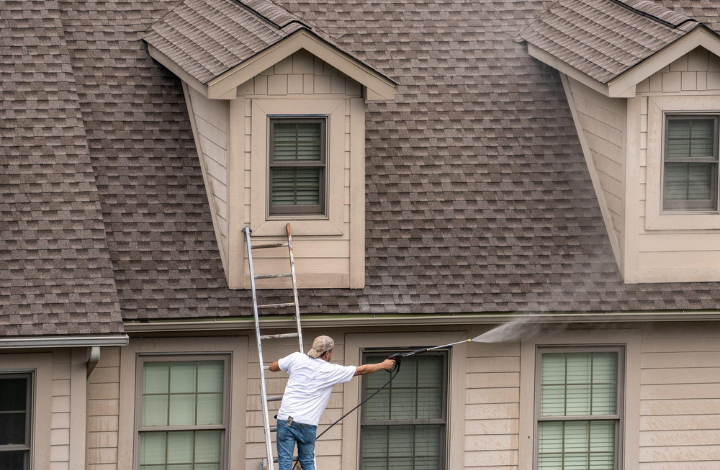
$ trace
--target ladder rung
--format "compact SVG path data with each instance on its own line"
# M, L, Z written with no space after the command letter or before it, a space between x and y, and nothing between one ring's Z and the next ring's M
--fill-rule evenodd
M261 335L260 338L261 340L270 339L275 339L290 338L297 337L299 336L297 332L295 333L288 333L272 335Z
M267 460L267 458L263 458L262 461L262 469L264 470L268 469ZM293 461L296 462L300 459L299 458L298 456L293 456ZM278 463L278 458L276 457L273 458L273 463Z
M252 249L264 249L277 248L288 247L288 243L278 243L276 244L268 244L258 245L252 246Z
M277 432L277 426L271 426L270 428L270 432Z
M267 309L276 308L280 308L291 307L296 306L294 302L290 303L284 303L272 304L258 305L257 307L258 309L262 309L269 308Z
M269 365L264 365L263 368L265 370L269 370L270 365L269 367Z
M267 397L267 401L269 402L274 401L281 401L283 397L283 395L268 395Z
M255 274L254 279L258 280L259 279L267 279L284 278L291 277L293 273L282 273L280 274L268 274L256 275Z

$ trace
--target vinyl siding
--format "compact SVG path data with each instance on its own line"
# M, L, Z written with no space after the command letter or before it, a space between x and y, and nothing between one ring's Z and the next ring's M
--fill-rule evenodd
M345 98L344 149L344 175L342 200L343 208L343 235L293 236L293 244L299 287L350 287L351 220L350 215L351 185L351 99L361 97L361 85L307 51L298 51L239 87L239 94L245 97L245 131L244 224L251 225L252 195L252 185L264 183L254 180L252 173L252 140L267 136L252 136L252 119L253 99L284 97L291 99L304 98ZM288 272L287 250L264 250L254 255L255 272L259 274ZM289 287L290 279L280 279L258 283L258 288ZM255 236L252 241L256 244L278 242L277 238ZM249 287L249 272L246 255L243 250L245 285ZM264 154L257 158L267 158Z
M712 462L720 459L720 345L717 340L719 332L717 324L693 327L661 325L650 330L642 345L640 440L640 470L649 470L715 467Z
M51 433L51 470L65 470L69 469L70 451L71 384L71 349L54 351L53 356Z
M228 208L228 121L229 105L227 100L212 100L203 96L193 88L188 87L189 107L192 111L191 119L198 147L198 154L206 179L210 200L213 221L219 234L218 244L223 260L223 265L227 266Z
M646 211L648 184L658 185L660 178L648 182L648 159L657 159L658 167L661 167L662 154L648 154L648 130L653 125L649 121L649 99L654 96L711 95L717 96L720 92L720 58L699 47L638 85L638 92L641 102L641 128L638 181L638 218L634 230L638 233L637 252L637 274L639 282L717 281L720 277L720 232L716 230L647 230Z
M568 79L579 123L597 175L602 193L600 204L604 204L609 212L612 227L611 235L616 238L621 254L624 244L623 236L624 226L624 181L626 100L609 98L572 79Z
M102 348L100 361L88 379L88 422L87 451L87 470L117 470L118 454L118 429L120 366L120 353L119 348Z

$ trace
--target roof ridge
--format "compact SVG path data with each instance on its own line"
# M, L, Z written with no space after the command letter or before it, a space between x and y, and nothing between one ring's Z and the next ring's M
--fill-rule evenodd
M294 23L297 23L309 29L313 29L316 27L305 20L305 19L281 6L271 0L233 0L233 2L238 4L245 8L260 18L268 22L278 29L282 29ZM260 11L256 8L258 3L261 2L270 5L290 17L292 19L281 24L278 23L268 16Z
M689 22L697 22L696 20L673 10L670 10L650 0L641 0L635 3L635 5L631 5L625 0L608 0L615 4L629 10L634 13L652 20L672 29L678 29L685 24ZM653 13L637 7L640 5L646 6L647 4L651 4L655 8L659 10L663 10L664 12L676 15L684 18L681 22L676 23L663 19Z

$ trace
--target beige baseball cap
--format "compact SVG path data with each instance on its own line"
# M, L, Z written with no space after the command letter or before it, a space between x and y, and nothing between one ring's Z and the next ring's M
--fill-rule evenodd
M328 336L319 336L314 340L312 348L307 353L308 356L312 358L318 358L324 353L333 349L334 347L334 343L333 339Z

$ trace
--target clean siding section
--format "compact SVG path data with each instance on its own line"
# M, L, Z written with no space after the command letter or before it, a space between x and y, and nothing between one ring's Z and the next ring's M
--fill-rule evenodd
M228 176L227 172L228 162L228 139L229 105L227 100L211 100L203 96L192 88L188 86L188 91L192 113L191 118L197 141L199 159L206 176L206 182L209 186L210 200L213 221L216 225L220 238L218 242L223 259L227 261L228 207Z
M286 97L292 99L303 97L345 97L344 184L343 202L344 206L343 236L293 236L293 244L299 287L349 286L351 241L350 230L351 112L351 99L361 97L361 88L360 84L307 51L300 50L239 87L239 93L245 97L245 131L244 224L250 225L251 214L252 156L252 139L257 137L252 135L252 98ZM258 252L254 256L255 273L262 274L288 272L287 250L277 249ZM258 288L290 287L290 281L286 279L259 282ZM275 243L279 240L275 237L262 237L256 236L252 239L254 244ZM249 287L249 270L246 253L243 249L245 284Z
M100 361L88 379L88 414L87 457L87 470L117 470L118 454L118 430L120 374L120 353L119 348L102 348Z
M624 170L623 166L625 157L624 145L625 139L626 105L625 100L609 98L570 78L569 82L576 112L596 170L606 206L609 212L612 223L612 231L617 240L622 253L623 248L624 214Z
M638 241L638 277L641 282L666 282L682 280L705 281L717 279L720 262L720 233L712 230L683 230L674 232L654 230L646 231L647 165L648 158L662 159L662 155L648 155L648 138L649 120L648 109L650 96L674 95L696 95L700 94L717 95L720 91L720 58L702 48L697 48L639 84L637 89L641 102L641 114L640 165L637 183L639 187L639 217L637 221Z
M641 368L640 453L640 470L651 470L692 468L703 469L716 468L720 455L720 344L717 340L720 329L716 324L693 327L686 325L658 325L649 332L643 341Z
M466 346L468 350L466 383L465 432L465 468L493 468L516 469L518 464L518 428L519 406L520 364L520 344L483 344L473 343Z
M64 350L58 350L53 353L52 378L52 403L51 426L51 470L69 470L70 450L70 428L71 406L71 349Z

